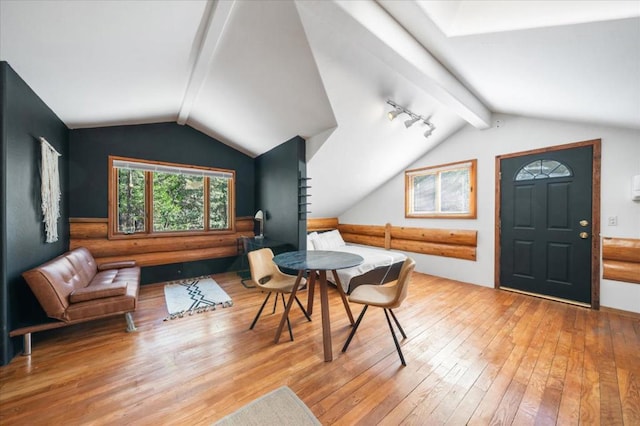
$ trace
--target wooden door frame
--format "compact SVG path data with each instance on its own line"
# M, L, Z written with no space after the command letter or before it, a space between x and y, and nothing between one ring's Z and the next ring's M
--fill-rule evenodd
M600 211L601 197L600 193L601 183L601 139L584 141L547 147L532 150L500 155L496 156L495 171L495 186L496 190L494 227L495 231L495 245L494 286L498 290L501 286L500 278L501 240L500 218L501 214L501 160L529 155L590 146L592 147L592 226L591 231L592 235L591 272L591 309L599 310L600 304L600 252L601 248L600 239Z

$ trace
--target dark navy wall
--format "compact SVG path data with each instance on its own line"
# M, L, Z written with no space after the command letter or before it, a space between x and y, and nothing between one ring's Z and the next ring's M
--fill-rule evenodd
M0 335L0 365L6 364L10 358L9 342L8 335L10 326L8 316L9 310L6 268L6 240L5 236L6 224L6 156L5 124L4 123L7 109L6 98L6 74L8 65L4 62L0 62Z
M70 217L89 218L108 218L108 156L112 155L182 164L231 169L236 171L236 217L254 216L255 186L254 159L188 126L182 126L175 123L160 123L154 124L109 127L71 130L69 146L70 156ZM141 280L142 284L153 283L228 271L235 268L234 258L216 259L143 268Z
M36 318L45 318L44 313L22 278L21 273L66 251L69 245L68 214L69 187L68 182L68 129L56 115L31 89L6 62L0 62L1 107L2 169L2 228L0 233L2 242L2 281L0 285L0 324L2 329L1 348L2 364L7 364L22 347L21 338L9 339L8 332L23 322ZM58 222L59 241L52 243L45 243L44 225L42 221L40 189L40 136L45 137L54 148L63 155L59 160L60 181L62 192L60 208L61 216Z
M236 170L236 216L253 216L254 202L254 159L188 126L182 126L175 123L160 123L156 124L121 126L70 130L70 217L83 217L104 218L108 217L108 156L111 155L184 164L231 169Z
M286 243L296 249L306 249L306 217L298 214L298 207L299 199L298 195L299 177L306 177L305 142L302 137L295 137L256 158L256 209L262 209L265 215L264 230L265 237Z

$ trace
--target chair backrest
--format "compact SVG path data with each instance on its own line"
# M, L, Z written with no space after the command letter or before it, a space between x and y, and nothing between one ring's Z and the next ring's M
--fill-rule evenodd
M407 257L404 262L401 268L397 282L396 287L396 293L395 297L393 301L390 305L391 308L398 307L401 303L407 296L409 283L410 281L411 275L415 268L415 262L411 257Z
M279 272L273 260L274 255L270 248L262 248L262 249L251 251L248 254L249 265L251 274L251 278L254 283L259 286L267 281L271 278L276 276Z

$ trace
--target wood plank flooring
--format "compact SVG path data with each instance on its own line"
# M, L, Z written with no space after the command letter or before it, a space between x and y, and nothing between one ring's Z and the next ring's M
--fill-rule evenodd
M210 424L273 389L286 384L306 403L323 424L439 425L533 424L548 425L640 425L640 319L457 282L417 273L413 275L408 298L396 313L409 337L401 343L408 366L402 368L381 310L371 307L346 353L340 352L350 327L336 290L330 291L334 361L324 363L319 301L316 296L313 321L308 323L295 304L291 316L295 341L290 342L285 329L279 344L272 343L282 307L272 316L270 302L254 330L247 330L263 299L262 293L243 287L234 273L213 276L234 300L234 306L167 322L162 285L142 286L139 307L134 316L139 331L126 334L123 316L35 334L31 357L18 356L0 370L0 424L5 425L130 425ZM361 305L351 305L357 315Z

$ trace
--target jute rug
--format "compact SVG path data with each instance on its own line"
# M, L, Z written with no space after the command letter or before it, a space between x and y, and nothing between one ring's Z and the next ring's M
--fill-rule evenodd
M221 305L223 307L232 306L233 302L227 294L213 279L208 276L193 278L177 281L169 282L165 285L164 290L166 304L169 315L165 320L173 319L204 312L211 310L215 310L217 305Z
M218 421L213 425L222 426L291 426L322 425L312 412L296 394L288 386L284 386L264 395Z

